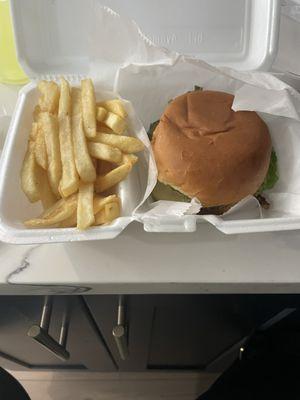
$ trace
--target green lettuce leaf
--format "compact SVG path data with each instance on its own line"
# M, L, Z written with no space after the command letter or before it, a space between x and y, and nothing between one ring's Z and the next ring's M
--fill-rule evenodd
M277 157L276 153L274 149L272 149L271 157L268 172L264 181L260 188L259 187L258 194L259 194L266 190L269 190L273 188L277 182L279 178Z

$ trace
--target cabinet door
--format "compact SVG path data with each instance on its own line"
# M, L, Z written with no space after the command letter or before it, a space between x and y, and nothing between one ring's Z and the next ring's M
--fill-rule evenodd
M86 301L117 363L120 370L135 371L162 369L175 370L186 370L205 369L211 371L223 371L238 356L240 347L244 339L263 323L271 318L287 306L292 308L293 304L280 297L241 295L141 295L125 297L126 323L128 334L128 344L129 356L125 361L121 360L119 352L111 332L117 321L118 296L86 296Z
M71 357L66 361L61 360L47 349L42 346L27 335L29 328L33 325L38 325L40 321L44 299L42 296L0 296L0 349L1 365L6 368L15 369L29 368L42 369L69 369L109 371L113 371L116 367L104 342L100 332L82 298L62 296L53 297L53 304L50 322L49 333L53 339L58 340L63 317L66 310L70 321L66 347Z
M159 296L154 299L153 319L147 364L148 369L204 369L217 372L223 370L229 366L233 360L237 358L243 340L262 324L271 319L286 307L290 307L294 302L287 298L277 297L242 295L190 295L186 296Z
M153 307L152 297L144 295L125 296L125 324L127 332L127 339L128 357L124 360L121 359L119 351L112 333L113 328L117 325L118 303L118 296L112 295L95 296L91 295L84 298L103 335L105 341L108 345L113 356L117 363L118 367L121 371L143 371L147 369L147 361L151 334Z

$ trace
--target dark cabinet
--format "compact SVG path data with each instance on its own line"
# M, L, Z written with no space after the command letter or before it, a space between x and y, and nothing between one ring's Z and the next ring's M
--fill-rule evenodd
M49 329L49 334L55 341L59 340L62 321L66 314L69 321L69 325L66 348L70 355L70 359L63 361L26 334L32 325L39 325L43 306L44 296L0 296L0 362L1 366L11 369L31 368L40 369L68 369L108 371L112 371L116 369L114 362L100 332L82 298L76 296L72 297L62 296L53 297L53 303Z
M113 371L117 369L122 371L181 370L204 370L214 372L221 372L238 356L240 348L249 335L258 327L271 325L299 306L299 296L227 295L132 295L126 296L109 295L83 296L54 296L48 334L50 338L46 335L45 346L28 336L28 330L33 337L35 331L39 332L37 325L41 324L41 316L46 297L40 296L0 296L0 365L10 369L72 369L98 371ZM53 353L52 345L59 341L62 324L67 318L69 322L66 349L70 357L63 360Z
M125 296L125 309L126 313L125 324L127 335L128 356L125 361L121 359L120 352L111 331L117 323L118 296L89 296L85 298L88 306L103 335L120 369L125 371L160 370L188 370L192 369L214 371L221 371L228 366L238 356L240 348L243 342L255 329L285 308L291 306L287 299L264 296L218 295L138 295L134 296Z

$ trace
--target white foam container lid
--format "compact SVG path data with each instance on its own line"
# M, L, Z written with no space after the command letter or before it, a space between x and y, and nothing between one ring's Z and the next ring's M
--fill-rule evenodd
M126 0L104 0L99 2L110 7L120 13L134 19L149 38L159 45L203 59L214 65L228 66L241 70L269 70L276 55L278 39L280 8L280 0L184 0ZM90 75L89 35L85 35L85 27L89 25L94 18L92 1L75 0L69 1L63 0L47 1L31 0L11 0L17 50L19 61L27 74L33 81L43 78L55 79L61 75L79 82L80 77ZM35 83L31 83L22 90L12 119L3 154L0 181L2 197L0 204L0 230L1 240L13 243L43 243L114 238L132 221L130 214L138 199L132 200L120 219L110 226L93 228L85 233L81 233L74 229L48 230L26 230L22 225L22 220L33 215L33 208L28 203L19 186L19 173L25 150L30 124L30 113L36 98ZM144 220L145 230L159 232L190 232L196 230L196 222L201 221L200 216L188 216L180 218L164 218L159 221ZM223 232L230 233L273 230L270 220L258 226L250 221L223 222ZM136 185L138 193L142 193L144 170L142 165L131 177L122 189L124 195ZM280 229L291 229L284 221Z

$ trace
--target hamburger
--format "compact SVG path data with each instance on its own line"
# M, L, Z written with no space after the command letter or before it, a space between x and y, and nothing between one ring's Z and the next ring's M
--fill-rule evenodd
M194 90L176 98L169 103L159 121L152 125L152 147L158 171L158 183L153 192L154 200L161 200L190 201L191 198L197 198L203 206L201 213L222 214L248 195L255 195L261 197L262 191L273 187L277 180L276 154L272 149L272 143L268 127L255 111L232 111L234 96L225 92L205 90Z

